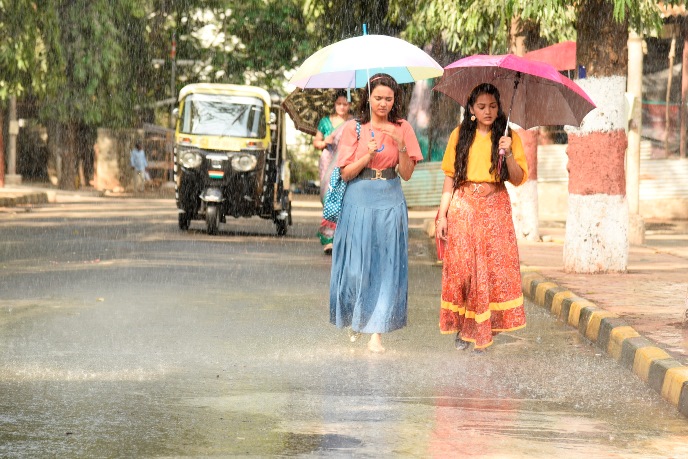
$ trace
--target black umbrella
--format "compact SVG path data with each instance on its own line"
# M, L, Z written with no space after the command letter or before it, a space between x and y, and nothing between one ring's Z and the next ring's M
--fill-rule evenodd
M296 129L311 135L316 135L319 121L334 112L335 95L341 89L304 89L298 88L288 95L282 103L282 107L287 111L294 123ZM351 104L354 105L358 102L358 96L357 91L351 91Z

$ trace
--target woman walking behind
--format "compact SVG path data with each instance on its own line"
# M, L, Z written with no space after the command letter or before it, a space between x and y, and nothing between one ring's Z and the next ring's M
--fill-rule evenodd
M347 186L334 239L330 292L330 322L340 328L351 326L353 333L370 333L368 348L371 352L385 352L380 335L404 327L407 321L408 267L408 214L400 179L409 180L418 161L422 160L421 150L411 125L401 118L401 96L399 86L393 78L385 73L371 76L367 88L363 90L357 114L360 118L345 124L338 147L338 165Z
M334 157L335 136L338 130L345 122L351 118L350 109L350 103L347 98L346 90L340 90L335 93L334 104L334 113L321 119L318 125L316 135L313 141L313 146L317 149L322 151L319 160L319 172L321 196L321 200L324 200L324 196L328 186L330 175L332 171L331 163ZM331 254L332 250L332 243L334 232L336 225L328 220L322 219L318 234L325 254Z
M498 89L490 84L482 84L474 88L468 98L463 120L450 136L442 164L445 177L436 228L437 236L447 243L444 252L440 318L440 331L446 334L456 334L455 347L462 350L474 342L474 349L479 351L491 345L495 334L525 327L525 319L517 243L512 219L510 198L505 186L506 180L517 186L527 181L527 164L521 140L515 132L511 132L511 137L504 135L507 119L502 109Z

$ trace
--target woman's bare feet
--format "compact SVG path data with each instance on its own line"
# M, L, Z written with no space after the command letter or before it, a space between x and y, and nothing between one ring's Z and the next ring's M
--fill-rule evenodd
M360 337L361 333L359 332L354 331L352 328L348 328L347 330L349 338L352 343L356 341Z
M385 352L385 348L382 346L380 333L373 333L367 345L370 352L377 353L381 353Z

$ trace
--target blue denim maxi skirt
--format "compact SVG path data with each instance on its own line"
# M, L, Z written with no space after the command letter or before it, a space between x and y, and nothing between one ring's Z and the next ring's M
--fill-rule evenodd
M335 234L333 246L330 291L330 322L340 328L351 326L354 331L365 333L385 333L404 327L407 322L408 275L408 216L406 203L401 187L400 177L390 180L372 180L354 179L348 183L343 201L342 210Z

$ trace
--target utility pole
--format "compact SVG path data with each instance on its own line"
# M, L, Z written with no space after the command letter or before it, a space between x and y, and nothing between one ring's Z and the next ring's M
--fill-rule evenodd
M0 188L5 187L5 161L3 132L4 128L3 117L3 108L0 104Z
M171 98L176 100L176 32L172 32L172 36L171 49L170 53L171 65ZM176 104L172 102L169 115L169 127L173 130L175 126L175 122L173 114Z
M630 31L628 41L628 68L627 93L632 97L631 114L627 136L628 144L626 158L626 195L629 207L629 243L634 244L643 244L645 239L645 230L644 221L640 215L640 150L642 126L642 82L643 60L643 38L634 31Z
M9 136L8 143L8 172L5 178L5 183L9 185L17 185L21 183L21 175L16 174L17 146L17 138L19 131L19 124L17 120L16 101L16 96L12 95L9 100L9 127L8 132Z

